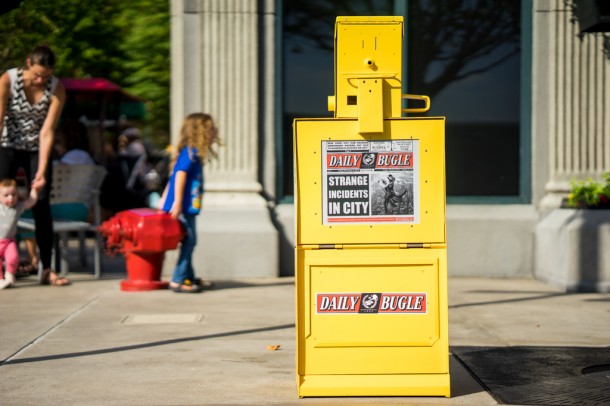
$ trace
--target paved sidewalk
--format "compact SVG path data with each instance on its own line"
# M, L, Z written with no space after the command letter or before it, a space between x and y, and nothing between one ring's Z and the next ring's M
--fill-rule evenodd
M123 276L120 270L98 281L89 274L71 273L73 285L68 287L38 286L33 277L18 281L18 288L0 291L0 405L278 405L343 404L493 405L498 404L471 376L455 357L451 356L452 398L314 398L298 399L295 379L294 278L218 281L216 289L198 294L177 294L170 291L121 292L118 284ZM610 342L610 294L564 294L538 281L468 278L450 278L450 346L568 346L591 347L607 346ZM281 345L277 351L268 350L266 345Z

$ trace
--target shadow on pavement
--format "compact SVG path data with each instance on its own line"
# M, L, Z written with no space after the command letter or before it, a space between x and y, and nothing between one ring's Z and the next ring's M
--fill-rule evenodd
M174 344L179 343L226 337L230 336L250 334L271 331L294 328L294 324L287 324L283 325L273 326L268 327L249 329L220 333L173 339L169 340L157 341L133 345L109 348L96 350L60 354L37 357L25 358L10 360L0 363L0 366L38 362L61 359L82 357L142 349L147 348Z

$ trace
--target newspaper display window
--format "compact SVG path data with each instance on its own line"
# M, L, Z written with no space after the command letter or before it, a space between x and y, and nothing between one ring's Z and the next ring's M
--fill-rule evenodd
M411 139L395 139L391 140L366 141L360 140L322 141L322 171L323 225L346 224L373 224L388 223L419 224L419 141Z

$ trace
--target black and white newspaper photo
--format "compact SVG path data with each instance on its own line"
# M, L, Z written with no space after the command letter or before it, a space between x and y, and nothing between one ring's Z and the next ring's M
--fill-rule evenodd
M418 140L403 140L355 141L322 141L323 224L404 223L419 224L419 205Z

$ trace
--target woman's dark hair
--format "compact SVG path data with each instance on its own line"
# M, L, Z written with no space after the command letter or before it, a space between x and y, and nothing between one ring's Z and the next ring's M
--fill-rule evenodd
M48 68L55 69L56 57L54 53L49 46L45 45L37 45L28 56L30 60L31 64L36 64Z

